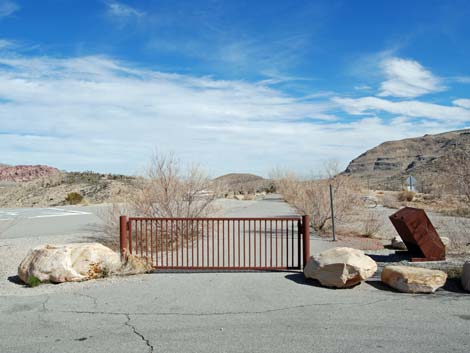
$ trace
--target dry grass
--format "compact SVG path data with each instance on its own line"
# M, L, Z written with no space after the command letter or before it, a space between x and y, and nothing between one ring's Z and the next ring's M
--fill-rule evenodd
M368 238L373 238L377 236L380 232L384 224L384 219L377 213L373 211L369 210L368 211L362 224L363 224L362 235Z
M413 201L413 200L415 196L415 192L406 190L402 190L397 196L397 200L400 202L405 202L403 201L409 202Z
M328 173L329 177L325 179L302 180L291 172L277 173L275 180L276 188L287 202L295 208L299 213L303 214L310 215L312 224L315 230L322 232L326 231L331 225L331 217L329 185L332 185L334 196L335 219L339 221L344 220L350 210L360 204L356 186L349 177Z

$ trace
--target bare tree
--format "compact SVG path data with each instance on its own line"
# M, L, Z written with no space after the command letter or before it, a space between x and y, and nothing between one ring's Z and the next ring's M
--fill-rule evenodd
M100 215L104 224L102 232L105 236L104 241L112 246L117 246L119 230L119 215L125 214L138 217L165 218L192 218L205 217L216 211L213 203L217 197L217 193L205 172L198 166L193 165L184 170L180 167L180 163L173 155L163 156L155 154L151 160L145 176L137 179L130 186L123 200L115 203L108 209ZM175 239L168 238L162 229L158 233L163 239L167 239L171 246L176 243ZM189 234L183 229L179 229L175 234ZM192 238L191 233L188 238Z
M300 213L310 215L312 224L315 230L320 231L325 231L331 223L330 199L329 192L329 185L332 185L335 198L335 219L340 220L344 219L352 208L359 203L359 199L355 190L355 186L349 177L337 174L337 163L330 162L325 165L325 173L328 178L318 179L302 180L294 174L290 172L281 173L278 171L275 177L277 190L281 193L285 200L295 208Z

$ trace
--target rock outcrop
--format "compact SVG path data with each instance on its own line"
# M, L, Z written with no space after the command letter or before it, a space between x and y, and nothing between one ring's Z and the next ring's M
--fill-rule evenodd
M393 265L391 266L386 266L383 270L381 276L382 282L401 292L410 293L433 293L439 288L445 285L447 279L447 275L444 271L407 266L397 266Z
M351 287L372 276L377 271L377 264L368 256L364 254L361 250L343 247L328 249L316 256L311 257L304 270L305 278L317 279L322 285L329 287L344 288Z
M401 190L402 185L407 176L412 175L416 178L418 183L417 187L418 191L422 191L440 181L436 177L449 167L449 157L453 155L456 149L460 151L470 151L470 129L466 129L439 134L386 142L365 152L350 162L344 173L362 181L372 188L394 190Z
M13 182L26 182L35 179L43 177L49 176L60 173L58 169L48 166L44 165L19 165L15 166L0 166L0 181Z
M23 282L28 283L31 277L35 277L41 282L47 282L58 283L70 281L82 281L106 276L112 272L118 271L121 265L120 255L99 243L74 243L63 245L47 245L38 247L31 250L20 264L18 270L18 275Z

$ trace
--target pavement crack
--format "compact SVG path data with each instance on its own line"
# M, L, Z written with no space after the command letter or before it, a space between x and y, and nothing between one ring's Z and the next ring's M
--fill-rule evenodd
M48 311L47 304L50 298L49 295L42 303L42 310L43 312L47 312Z
M129 316L127 315L142 316L187 316L202 317L213 316L236 315L255 315L299 309L321 306L330 306L347 305L366 306L373 305L392 300L394 299L387 298L363 303L339 302L318 303L310 304L306 304L261 310L257 311L237 311L215 312L198 313L170 312L155 312L151 313L147 312L135 312L131 313L121 312L93 311L58 311L56 312L81 314L102 315L122 315Z
M144 341L148 348L150 353L154 352L154 348L153 345L151 345L149 340L145 338L145 336L137 330L135 326L131 324L131 319L130 314L126 313L127 314L123 314L126 316L127 320L125 323L125 325L131 328L134 334L141 338L142 341Z
M91 299L93 301L93 305L95 309L96 309L98 305L97 300L98 302L98 298L94 297L90 295L86 294L77 293L76 295L79 296Z

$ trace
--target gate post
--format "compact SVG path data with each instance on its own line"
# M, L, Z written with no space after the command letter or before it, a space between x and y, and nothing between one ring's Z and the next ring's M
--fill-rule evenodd
M120 247L121 261L125 260L127 256L127 239L128 223L127 216L120 215Z
M302 220L303 248L303 267L304 269L310 257L310 217L309 215L306 215L302 216Z

